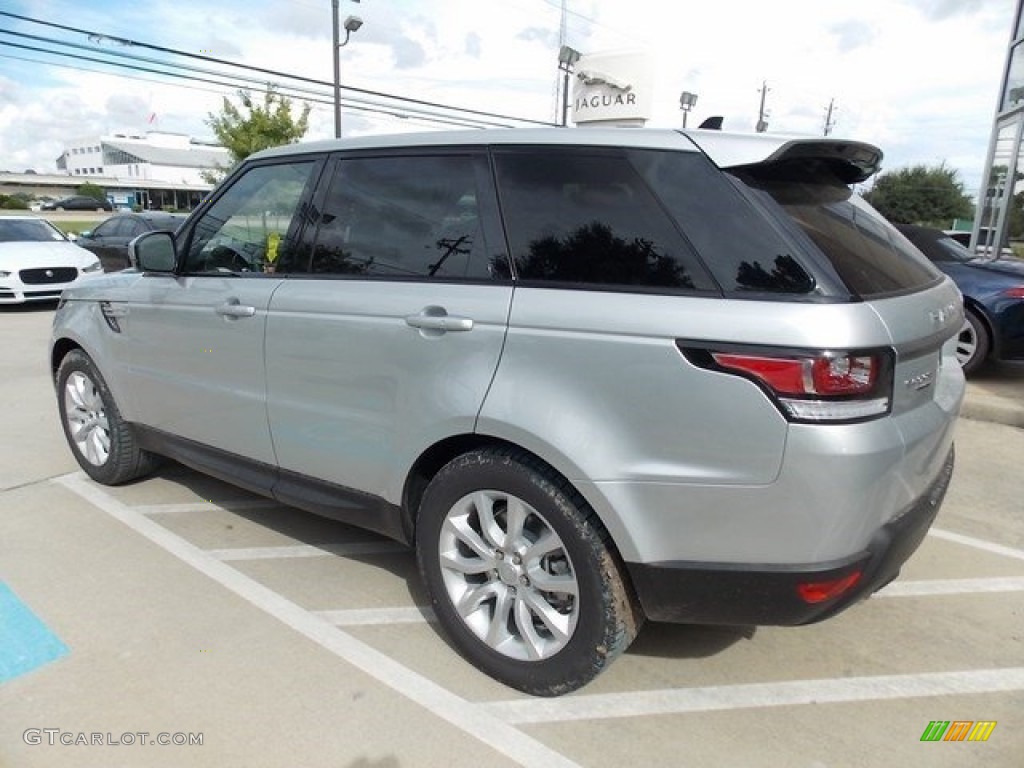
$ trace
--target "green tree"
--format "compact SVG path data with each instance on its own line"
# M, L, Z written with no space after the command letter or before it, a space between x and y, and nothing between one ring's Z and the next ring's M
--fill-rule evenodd
M23 200L19 194L9 196L4 194L0 194L0 209L13 210L25 210L29 209L29 205Z
M107 202L107 195L105 190L99 186L89 182L85 182L76 188L76 194L94 198L101 202Z
M872 189L863 197L889 220L897 223L933 226L944 229L950 227L954 218L974 218L974 207L970 198L965 192L956 170L947 167L942 163L937 166L916 165L883 174L876 181Z
M229 152L230 166L222 166L204 174L208 182L214 183L224 176L229 170L250 155L262 149L298 142L308 130L308 121L311 105L304 103L298 117L294 116L291 100L278 93L273 86L268 85L260 103L248 90L238 90L239 106L225 97L219 114L210 113L206 122L210 126L219 142Z

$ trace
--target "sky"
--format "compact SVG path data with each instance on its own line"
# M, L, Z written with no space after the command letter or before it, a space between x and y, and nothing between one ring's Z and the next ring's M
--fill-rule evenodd
M556 121L560 82L556 57L561 41L586 54L610 51L644 51L652 58L656 77L651 127L681 127L680 92L699 94L687 124L692 127L711 115L723 115L726 130L753 131L765 83L768 132L821 136L829 103L834 104L832 136L876 143L885 153L883 172L917 164L944 165L957 171L967 193L975 196L980 185L1016 3L1012 0L719 0L668 4L665 0L567 0L562 38L562 0L338 0L342 19L356 14L365 22L340 52L343 85L541 121ZM15 47L9 44L53 47L6 31L74 42L81 57L125 52L210 68L223 67L0 16L0 170L52 172L65 142L80 137L160 130L213 138L206 121L233 89L106 67ZM333 78L330 0L122 1L4 0L0 10L101 34L330 82ZM344 109L343 136L446 128L426 121ZM329 103L314 103L307 140L334 136L330 89L316 88Z

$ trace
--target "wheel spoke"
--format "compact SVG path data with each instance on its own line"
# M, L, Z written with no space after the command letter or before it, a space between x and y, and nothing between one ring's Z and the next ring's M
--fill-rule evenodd
M494 499L490 494L481 491L472 495L472 504L476 511L480 524L482 534L493 546L500 547L505 546L506 535L494 517Z
M527 605L532 613L539 617L553 637L556 642L560 645L569 639L569 616L559 612L549 603L533 590L527 590L521 593L521 602ZM531 629L536 632L531 621Z
M536 660L543 657L544 641L534 625L530 602L525 595L520 595L516 601L515 610L515 622L529 659Z
M506 515L507 545L514 546L523 540L524 526L530 512L527 506L520 500L516 498L510 498L507 503Z
M543 557L562 549L563 545L559 537L548 527L539 538L524 551L523 558L526 562L533 562L539 560Z
M498 648L512 636L508 629L509 616L516 602L515 598L507 588L495 589L497 599L485 639L488 645L493 648Z
M500 585L493 582L488 582L478 587L467 591L457 603L456 607L460 615L465 618L474 613L485 601L498 596Z
M566 594L578 597L578 585L575 578L571 573L561 574L553 574L541 568L531 570L529 576L533 587L538 590L544 592Z
M473 551L482 559L493 561L492 549L469 524L467 516L448 517L444 524L444 530L450 533Z
M495 567L495 562L493 558L489 557L478 557L472 558L463 556L458 551L441 553L441 563L443 568L466 575L475 575L489 571Z
M79 374L74 374L67 380L66 391L71 404L77 410L84 411L88 409L86 403L85 390L88 384L87 380Z

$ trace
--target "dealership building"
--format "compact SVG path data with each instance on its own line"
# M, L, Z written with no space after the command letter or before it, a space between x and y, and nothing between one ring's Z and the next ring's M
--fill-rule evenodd
M78 186L86 182L102 187L116 208L130 208L136 205L146 209L170 208L188 210L196 206L213 186L204 179L204 172L230 165L228 153L223 147L194 139L182 134L152 131L143 134L118 133L105 136L84 137L66 142L63 152L55 161L58 174L0 173L0 192L7 194L23 193L38 198L58 198L73 194Z
M978 203L978 214L975 218L972 236L972 246L986 245L980 238L980 231L995 232L994 241L1004 245L1009 241L1011 216L1016 205L1018 215L1022 204L1016 199L1024 190L1024 144L1021 139L1024 132L1024 13L1024 0L1017 0L1015 15L1003 71L999 96Z

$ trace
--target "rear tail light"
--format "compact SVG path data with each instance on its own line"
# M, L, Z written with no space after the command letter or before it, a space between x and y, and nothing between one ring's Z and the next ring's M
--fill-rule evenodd
M754 382L772 398L789 420L804 422L842 422L866 420L886 415L891 409L893 373L892 352L884 349L851 351L804 351L759 349L695 349L680 340L677 344L689 361L701 367L746 378Z
M1010 298L1024 298L1024 285L1023 285L1010 288L1003 291L1003 296Z

